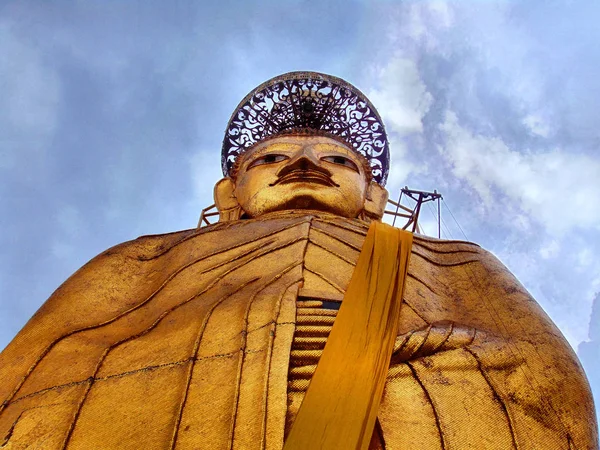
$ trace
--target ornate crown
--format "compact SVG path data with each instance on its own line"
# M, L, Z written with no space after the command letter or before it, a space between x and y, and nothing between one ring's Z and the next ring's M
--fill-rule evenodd
M368 160L372 169L373 179L383 186L387 180L389 165L389 146L383 122L374 107L364 94L341 78L314 72L291 72L273 78L260 85L242 100L231 117L227 126L222 148L222 167L224 175L228 176L237 157L255 144L269 137L305 129L313 130L342 140Z

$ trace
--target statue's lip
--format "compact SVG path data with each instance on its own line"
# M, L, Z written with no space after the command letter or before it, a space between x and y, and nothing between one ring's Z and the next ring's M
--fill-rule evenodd
M340 187L331 178L330 176L322 172L314 170L306 170L296 169L277 179L277 180L269 186L273 186L279 184L286 184L296 182L301 182L319 184L334 187Z

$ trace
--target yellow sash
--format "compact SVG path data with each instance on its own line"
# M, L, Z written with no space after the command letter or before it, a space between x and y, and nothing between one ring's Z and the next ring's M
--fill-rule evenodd
M314 374L303 402L284 446L284 450L302 450L367 449L374 427L394 343L397 333L400 310L412 243L412 234L379 222L373 222L370 227L347 291L317 368Z

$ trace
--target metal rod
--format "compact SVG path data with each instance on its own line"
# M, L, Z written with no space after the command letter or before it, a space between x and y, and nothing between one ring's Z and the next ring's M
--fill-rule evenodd
M441 214L440 201L440 197L437 198L438 214L438 238L441 239Z
M396 207L408 212L412 213L413 210L392 200L390 199L389 199L386 201Z
M419 197L417 201L417 203L414 214L414 219L413 228L412 232L414 233L418 228L418 220L422 203L423 203L423 197L424 197L423 193L419 193Z
M398 211L399 206L400 208L400 203L402 198L403 190L401 190L399 196L398 201L396 205L396 214ZM397 217L398 216L394 215L394 219L392 225L393 227L395 224L395 222Z
M385 214L393 215L398 217L411 218L412 216L412 214L408 214L398 213L394 211L389 210L385 210L384 213Z

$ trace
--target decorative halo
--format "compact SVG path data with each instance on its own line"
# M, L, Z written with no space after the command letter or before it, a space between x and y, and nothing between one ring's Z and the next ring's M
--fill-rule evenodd
M366 157L372 169L373 179L382 186L386 183L389 167L389 144L383 123L377 111L365 95L352 85L337 77L315 72L290 72L271 79L260 85L242 100L231 117L227 126L222 148L222 168L225 176L229 175L237 157L259 142L269 137L289 133L296 129L309 129L319 131L341 139L357 152Z

